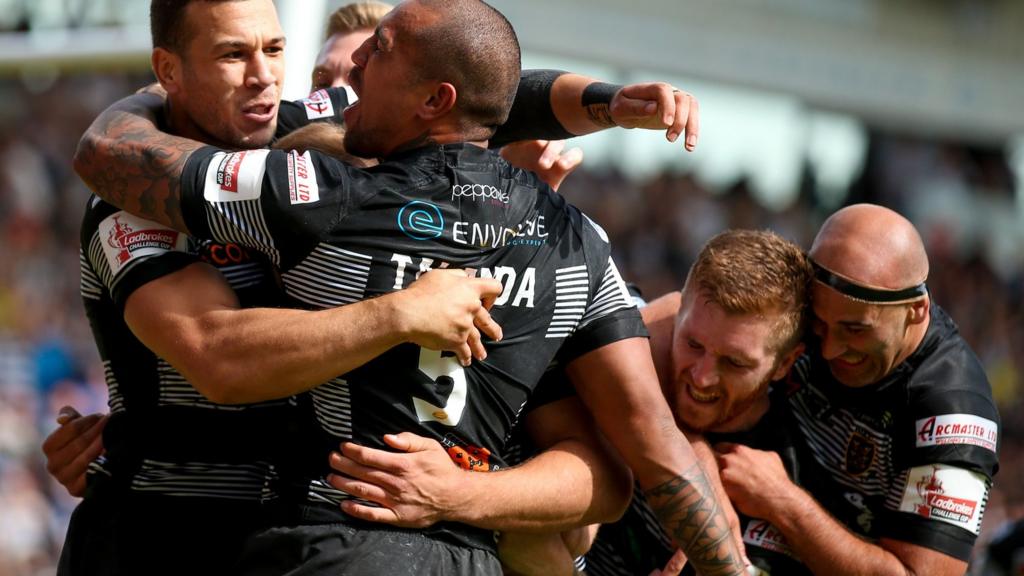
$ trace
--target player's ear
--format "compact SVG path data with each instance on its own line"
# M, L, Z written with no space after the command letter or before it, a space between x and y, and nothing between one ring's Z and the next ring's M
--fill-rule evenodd
M183 70L180 56L166 49L157 47L153 49L151 57L151 65L157 80L169 94L174 94L181 91L182 74Z
M907 324L918 324L925 321L929 316L930 303L927 297L910 304L907 314Z
M426 120L435 120L446 115L455 108L457 97L457 90L451 83L443 82L439 82L425 100L420 104L418 112L420 117Z
M780 380L786 376L795 362L805 350L805 344L801 341L789 352L783 356L773 374L771 378L772 381Z

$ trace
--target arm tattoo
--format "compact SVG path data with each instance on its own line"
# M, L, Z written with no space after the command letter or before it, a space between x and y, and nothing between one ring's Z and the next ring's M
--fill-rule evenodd
M608 104L593 104L585 107L587 115L590 121L601 128L610 128L616 126L616 125L612 118Z
M702 575L709 576L744 574L744 566L727 522L715 497L712 489L699 466L695 464L681 475L648 490L645 494L653 510L670 535L683 550L688 558Z
M185 163L192 152L200 148L202 144L160 132L152 122L137 113L137 109L119 104L105 112L96 120L83 137L75 157L75 167L85 183L100 197L110 203L131 213L187 232L181 209L181 178Z
M615 95L622 87L617 85L601 82L593 82L584 89L581 99L581 104L584 108L590 121L602 129L616 126L610 111L610 105Z

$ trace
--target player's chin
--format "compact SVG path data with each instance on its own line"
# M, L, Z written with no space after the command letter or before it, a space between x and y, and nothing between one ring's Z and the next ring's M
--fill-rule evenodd
M265 126L255 130L240 130L239 135L235 143L239 148L246 149L255 149L268 147L273 140L276 129L276 121L269 126Z

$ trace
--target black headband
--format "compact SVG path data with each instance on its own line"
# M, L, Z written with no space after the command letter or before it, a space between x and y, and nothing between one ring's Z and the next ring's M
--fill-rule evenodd
M925 283L902 289L892 290L867 287L853 282L840 276L812 261L815 272L815 279L844 295L857 300L869 303L887 304L902 303L916 300L927 295L927 289Z

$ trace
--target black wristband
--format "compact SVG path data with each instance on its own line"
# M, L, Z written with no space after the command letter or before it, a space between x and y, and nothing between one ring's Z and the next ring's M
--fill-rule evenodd
M593 82L584 89L581 100L581 103L584 107L597 104L610 104L614 97L624 86L602 82Z
M555 80L567 72L556 70L524 70L508 121L500 127L490 141L489 147L496 148L515 141L535 139L558 140L572 138L574 135L566 130L557 119L551 105L551 90Z

